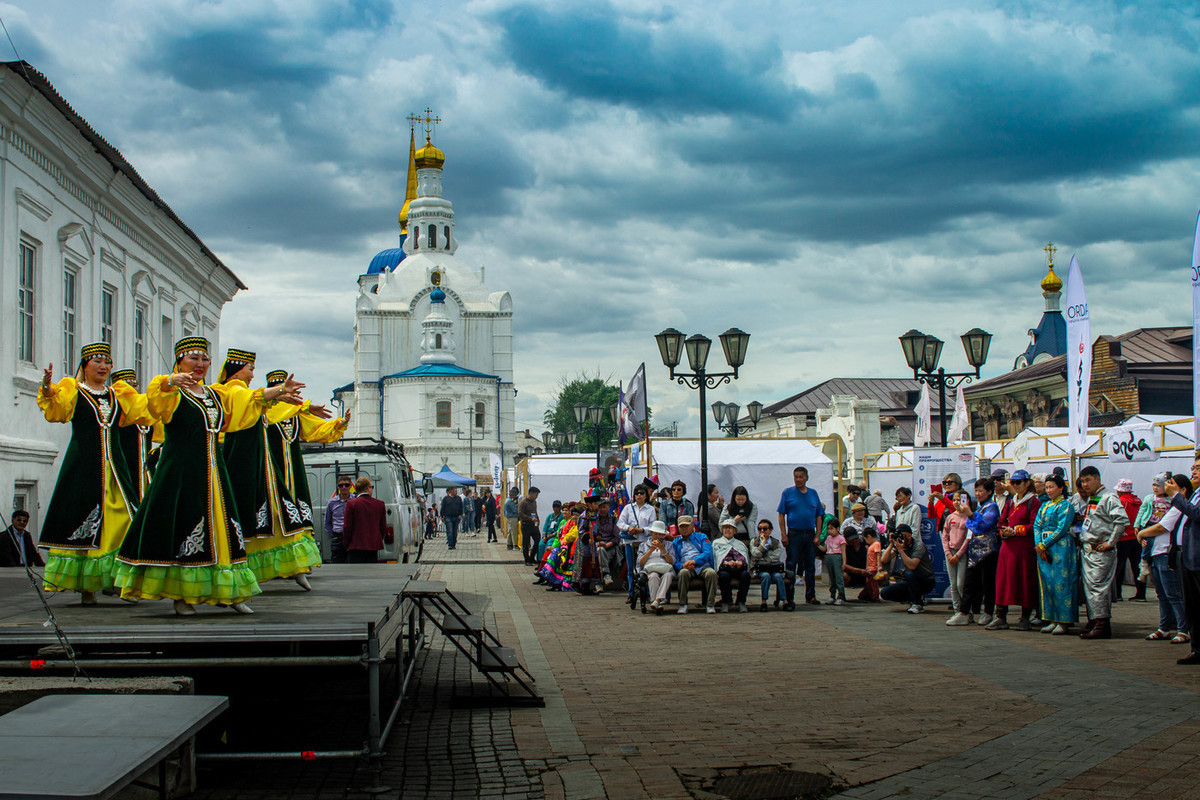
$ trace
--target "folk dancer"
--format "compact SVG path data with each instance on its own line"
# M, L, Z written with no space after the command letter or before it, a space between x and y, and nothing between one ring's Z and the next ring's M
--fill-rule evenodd
M43 577L46 591L78 591L83 605L96 605L95 593L113 586L114 561L136 510L136 494L118 440L118 424L123 413L135 413L135 392L122 382L112 387L105 385L112 366L110 345L102 341L83 346L75 376L52 383L53 365L47 366L36 400L48 422L70 423L72 432L43 524L39 547L50 548Z
M211 364L208 341L202 337L187 337L176 343L174 372L151 379L146 394L149 412L164 423L165 435L157 470L119 553L115 581L125 599L173 599L176 613L184 617L196 614L194 604L226 605L243 614L253 613L246 600L262 591L247 564L244 535L237 514L218 435L254 427L271 400L299 401L301 384L289 378L275 387L253 391L239 386L207 385L203 382Z

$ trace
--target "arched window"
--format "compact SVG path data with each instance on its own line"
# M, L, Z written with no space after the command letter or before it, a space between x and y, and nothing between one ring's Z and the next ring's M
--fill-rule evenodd
M435 335L435 349L441 350L443 346L443 336L440 332Z
M450 401L438 401L436 404L436 426L440 428L449 428L451 425L451 405Z
M437 245L437 229L436 225L430 224L428 230L428 247L431 249L436 249Z
M449 226L444 226L443 231L445 243L445 250L450 250L451 241L450 230Z
M474 410L475 420L474 424L476 429L484 429L485 425L485 404L482 402L476 402Z

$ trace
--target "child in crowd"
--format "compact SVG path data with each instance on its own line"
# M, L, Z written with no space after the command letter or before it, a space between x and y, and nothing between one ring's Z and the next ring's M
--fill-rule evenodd
M824 554L825 573L828 578L830 587L830 600L825 604L830 605L844 605L845 601L843 551L846 541L839 528L836 520L831 518L826 521L826 535L823 542L817 545L817 549Z
M968 515L960 510L958 503L968 504L968 497L964 492L960 492L951 500L950 513L945 515L941 536L943 549L946 559L951 592L951 611L965 621L967 616L962 610L962 599L965 585L968 562L966 549L969 538L967 524Z
M886 580L886 572L880 571L880 557L882 546L879 540L878 533L875 529L864 530L863 536L867 544L867 559L866 568L868 573L865 588L860 592L858 599L868 602L879 602L879 583Z
M1138 513L1133 523L1133 526L1138 532L1160 521L1170 506L1170 499L1166 493L1166 483L1171 477L1170 473L1164 472L1154 476L1152 480L1152 492L1144 497ZM1150 572L1152 540L1147 540L1141 551L1141 560L1138 580L1144 583L1150 580Z

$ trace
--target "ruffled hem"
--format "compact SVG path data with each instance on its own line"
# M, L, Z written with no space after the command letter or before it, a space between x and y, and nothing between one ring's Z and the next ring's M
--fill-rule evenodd
M262 592L252 572L245 564L189 567L177 565L134 565L117 562L114 578L115 585L120 589L122 599L138 599L153 600L164 599L181 600L190 604L229 605L247 600Z
M312 568L320 566L322 562L320 551L310 534L302 534L280 545L266 550L247 553L247 565L260 583L275 579L284 579L311 572Z
M47 557L43 575L45 590L50 592L61 591L98 592L114 585L114 570L117 549L102 555L92 555L92 551L65 551L51 549Z

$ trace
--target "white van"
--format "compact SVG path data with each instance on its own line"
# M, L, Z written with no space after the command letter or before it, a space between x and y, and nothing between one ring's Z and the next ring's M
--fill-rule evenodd
M358 438L342 440L333 444L303 443L301 447L312 500L314 519L314 534L325 562L330 561L330 541L324 527L325 509L328 501L336 495L336 479L343 474L354 478L364 475L370 478L374 486L373 495L387 505L387 533L384 550L379 552L379 561L405 563L419 560L423 538L424 509L419 502L411 467L404 454L402 445L386 439Z

